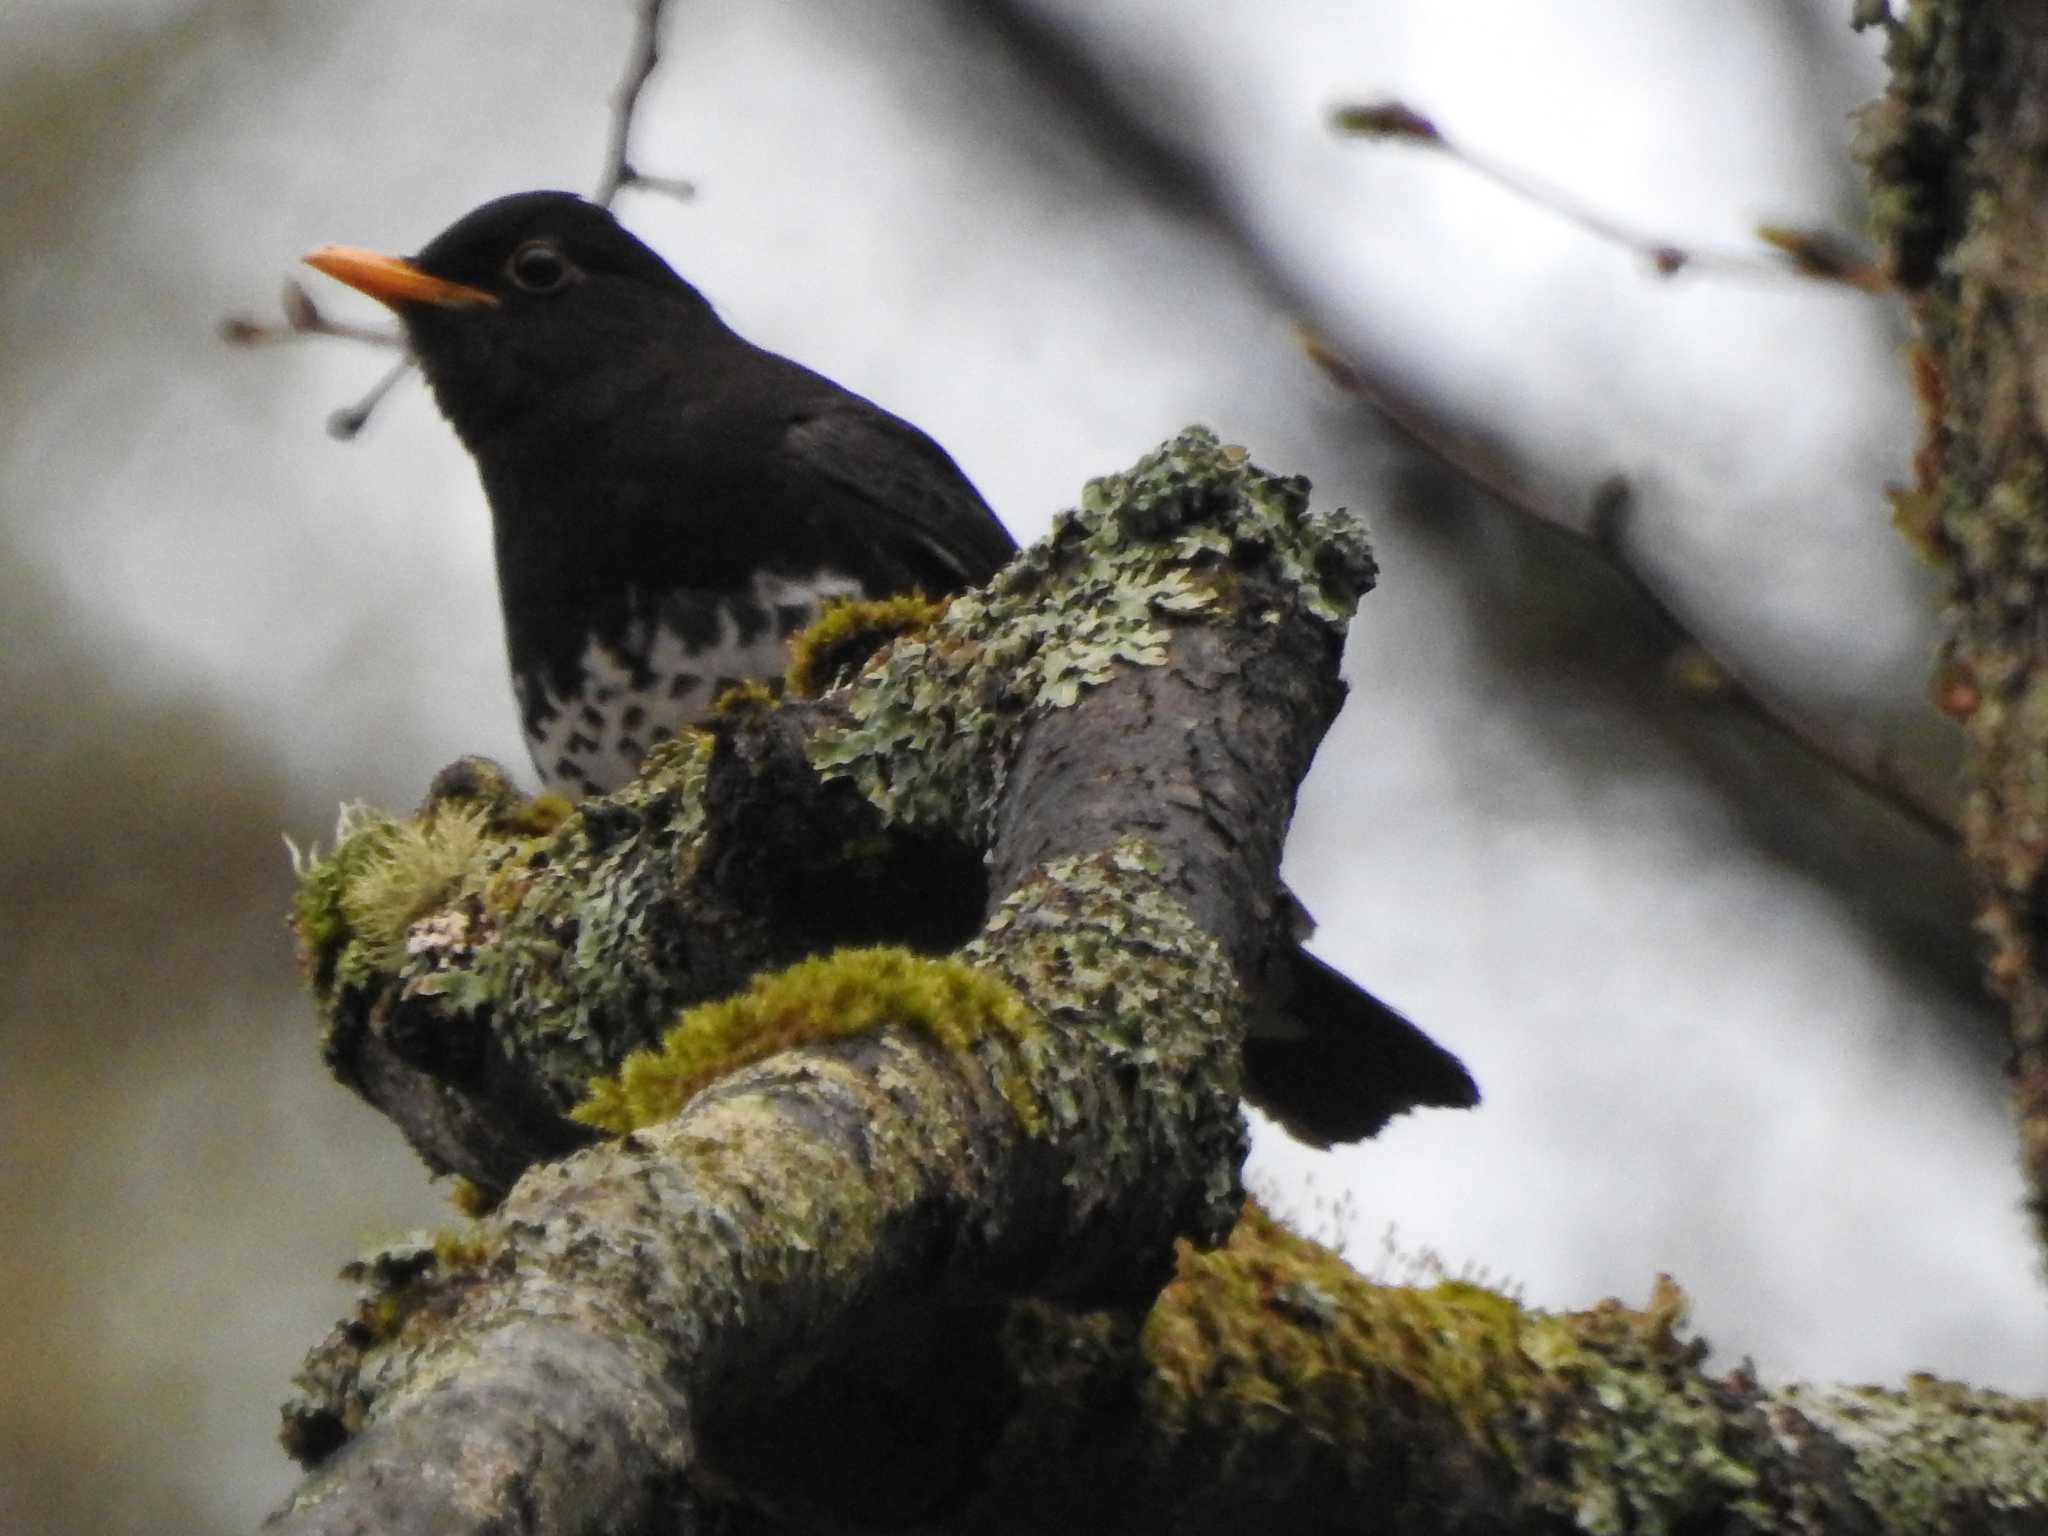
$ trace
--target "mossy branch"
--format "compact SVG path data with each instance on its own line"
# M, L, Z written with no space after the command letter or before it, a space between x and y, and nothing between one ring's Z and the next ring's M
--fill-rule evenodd
M1338 703L1342 627L1372 571L1355 523L1306 517L1306 483L1269 476L1197 430L1090 493L1041 546L821 700L734 705L709 736L674 742L627 791L575 808L521 800L488 764L459 763L410 822L355 813L335 851L306 867L295 917L337 1072L396 1118L430 1162L504 1201L470 1246L491 1256L347 1327L309 1364L289 1441L317 1470L283 1519L287 1529L340 1530L372 1510L387 1529L471 1529L516 1504L536 1530L622 1525L682 1488L722 1429L848 1356L855 1338L923 1334L1021 1295L1131 1306L1154 1297L1180 1240L1220 1242L1240 1207L1242 985L1289 932L1274 877L1295 786ZM589 1479L557 1478L559 1420L540 1424L520 1341L567 1399L617 1432ZM491 1475L389 1501L443 1435ZM924 951L967 943L952 959L894 949L803 959L877 934ZM583 1102L589 1119L641 1128L601 1144L569 1113ZM706 1005L781 965L740 1004ZM1191 747L1188 719L1214 723Z
M1609 1300L1583 1312L1545 1313L1463 1280L1379 1284L1250 1207L1225 1248L1204 1253L1183 1245L1175 1277L1146 1317L1078 1316L1036 1303L1014 1308L1004 1331L1005 1360L1020 1399L987 1487L959 1529L1020 1532L1072 1528L1186 1532L1427 1530L1432 1532L1783 1533L2015 1531L2036 1528L2048 1503L2047 1406L1919 1377L1902 1390L1766 1388L1745 1370L1709 1376L1704 1342L1684 1333L1685 1297L1665 1276L1640 1310Z
M1036 1299L1010 1303L972 1340L954 1315L919 1318L916 1333L880 1328L865 1336L845 1377L820 1371L771 1408L701 1428L705 1455L735 1482L773 1490L778 1529L893 1523L910 1511L944 1505L947 1528L989 1533L1424 1530L1445 1533L1674 1533L1711 1529L1731 1536L2015 1532L2037 1529L2048 1506L2048 1405L1918 1375L1901 1388L1765 1386L1744 1367L1722 1377L1706 1372L1707 1344L1685 1332L1685 1296L1664 1276L1640 1309L1610 1299L1582 1312L1546 1313L1467 1280L1374 1281L1249 1205L1226 1245L1211 1251L1180 1243L1173 1276L1149 1310L1076 1311ZM392 1251L354 1268L366 1288L352 1328L381 1342L367 1352L337 1343L317 1365L361 1403L383 1390L349 1373L366 1358L389 1369L444 1326L458 1298L513 1261L471 1234ZM917 1485L912 1499L876 1466L887 1465ZM301 1420L294 1432L309 1437L332 1427Z
M2048 1252L2048 834L2048 464L2048 396L2041 365L2048 346L2048 11L2025 0L1915 0L1902 21L1886 19L1892 75L1886 95L1866 111L1858 147L1871 176L1873 211L1897 285L1911 297L1920 332L1910 368L1922 415L1915 485L1895 495L1895 521L1945 578L1942 650L1932 691L1942 709L1964 725L1971 752L1962 829L1984 895L1980 925L1991 941L1988 975L2009 1003L2012 1094L2037 1235Z
M1247 991L1286 927L1273 876L1295 784L1336 704L1341 625L1371 569L1353 525L1305 518L1305 489L1192 432L1090 497L995 585L897 638L847 685L815 701L735 703L712 736L674 743L622 794L578 807L522 800L488 764L458 763L410 821L352 812L338 848L304 868L296 920L336 1068L496 1208L468 1232L368 1261L363 1304L306 1363L286 1437L311 1474L276 1523L285 1532L692 1529L705 1498L789 1525L1264 1530L1394 1527L1481 1531L1965 1530L1972 1515L2043 1507L2039 1408L1931 1384L1897 1394L1767 1394L1744 1373L1710 1379L1667 1285L1649 1305L1549 1318L1473 1285L1377 1286L1255 1215L1238 1225L1243 1127L1237 1108Z

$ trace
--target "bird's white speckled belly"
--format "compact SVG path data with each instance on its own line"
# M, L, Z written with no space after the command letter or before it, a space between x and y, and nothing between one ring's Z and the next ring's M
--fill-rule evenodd
M829 598L860 596L859 583L834 571L803 580L757 573L749 596L718 608L718 634L710 643L691 646L679 629L654 618L644 635L644 661L636 667L615 647L592 635L580 659L581 683L566 694L549 693L537 722L527 729L530 752L546 788L574 797L614 790L632 778L650 748L709 716L713 703L727 690L749 680L779 685L785 667L787 637L813 620ZM766 625L744 639L738 609L742 604L768 616Z

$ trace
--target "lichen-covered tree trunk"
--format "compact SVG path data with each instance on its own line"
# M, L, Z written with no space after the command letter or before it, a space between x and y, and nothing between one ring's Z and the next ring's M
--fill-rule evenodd
M1889 23L1892 78L1886 95L1867 111L1860 149L1872 176L1874 217L1896 282L1912 301L1920 332L1911 363L1923 417L1915 484L1896 498L1901 527L1947 576L1944 645L1934 689L1939 705L1965 725L1972 750L1965 815L1966 842L1979 876L1991 979L2010 1004L2013 1093L2037 1230L2048 1244L2048 8L2032 0L1915 0L1904 19Z
M1240 1055L1251 980L1289 928L1273 881L1295 787L1338 701L1342 626L1372 567L1354 522L1307 515L1305 490L1192 430L1126 475L1098 483L1040 547L820 698L736 701L711 737L674 744L626 792L578 807L519 798L487 764L458 764L413 819L352 812L338 847L304 867L296 919L335 1071L394 1118L434 1167L468 1179L476 1225L363 1261L360 1307L307 1362L285 1437L310 1474L274 1525L303 1532L619 1532L724 1529L1667 1531L1995 1530L2048 1511L2042 1408L1929 1380L1900 1393L1767 1391L1745 1372L1709 1377L1668 1280L1646 1306L1544 1316L1472 1284L1377 1285L1241 1205Z

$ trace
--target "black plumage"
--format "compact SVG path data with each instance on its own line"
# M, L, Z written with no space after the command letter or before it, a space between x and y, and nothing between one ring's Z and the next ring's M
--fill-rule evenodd
M602 209L568 193L534 192L494 200L457 222L406 263L330 247L314 263L394 305L439 405L475 459L492 509L500 594L521 716L543 778L573 794L617 788L652 741L700 718L730 682L780 674L780 642L832 595L882 596L918 588L935 595L984 583L1014 554L1014 542L949 456L915 427L799 364L748 343L723 323L705 298Z
M491 506L501 598L516 692L535 763L551 786L577 794L617 788L654 742L700 718L731 682L780 677L783 641L832 595L948 594L985 583L1016 552L1013 540L951 458L919 429L803 366L751 344L725 325L705 298L603 209L566 192L531 192L500 198L463 217L409 260L331 246L308 256L313 265L392 305L441 408L476 461ZM1267 1011L1281 1025L1248 1050L1252 1097L1308 1141L1325 1142L1369 1136L1391 1115L1421 1104L1469 1106L1477 1093L1460 1063L1398 1014L1297 949L1281 988L1303 1006Z

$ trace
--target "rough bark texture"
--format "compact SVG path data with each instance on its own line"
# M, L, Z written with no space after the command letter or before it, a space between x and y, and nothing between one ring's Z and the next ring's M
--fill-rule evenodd
M310 1476L273 1524L290 1533L749 1529L1674 1531L2018 1530L2048 1507L2039 1407L1925 1382L1901 1394L1766 1394L1747 1376L1707 1377L1668 1282L1647 1307L1547 1317L1471 1284L1371 1285L1328 1252L1240 1212L1242 987L1287 939L1274 873L1295 786L1337 702L1341 627L1371 568L1354 524L1305 516L1305 491L1192 431L1086 501L1007 574L825 699L731 710L714 741L676 743L631 790L580 808L520 800L487 765L458 764L410 821L353 812L337 849L305 867L296 919L338 1072L384 1107L437 1167L464 1172L493 1211L471 1229L365 1260L359 1309L308 1360L285 1434ZM962 946L949 958L883 948L796 955L847 938Z
M2037 1229L2048 1243L2048 806L2048 468L2048 91L2048 10L2031 0L1915 0L1905 20L1891 25L1889 91L1867 112L1860 149L1872 175L1874 212L1897 282L1912 298L1921 333L1912 364L1924 416L1915 487L1897 497L1899 524L1946 574L1945 639L1935 690L1940 705L1965 725L1972 751L1964 826L1984 895L1981 924L1991 941L1990 976L2010 1004L2013 1092Z
M919 1318L1031 1295L1142 1305L1158 1293L1178 1238L1220 1242L1239 1207L1239 967L1254 972L1276 937L1274 875L1293 790L1337 704L1342 622L1371 573L1355 524L1305 519L1305 485L1268 478L1197 433L1112 485L1004 577L833 700L792 710L735 709L718 742L681 742L627 793L574 810L518 803L483 769L455 773L413 822L356 814L334 854L307 869L297 916L339 1072L394 1114L428 1158L495 1195L518 1169L512 1127L533 1126L528 1161L556 1152L565 1133L548 1125L700 996L723 991L792 942L761 917L760 887L831 887L797 901L818 925L874 920L872 865L895 866L890 834L985 853L995 873L979 935L962 953L1001 995L833 1038L833 1019L883 974L862 951L787 975L768 1061L726 1075L679 1114L524 1174L461 1258L395 1259L362 1315L313 1359L287 1438L318 1470L282 1520L288 1529L349 1530L374 1507L386 1528L450 1530L457 1505L478 1528L514 1513L535 1529L607 1529L682 1485L706 1434L770 1403L865 1333L916 1330ZM532 1383L471 1368L516 1356L530 1336L537 1368L572 1401L624 1390L633 1429L580 1456L584 1480L529 1476L530 1440L479 1450ZM1041 766L1086 751L1065 724L1098 715L1100 813L1076 817L1072 782ZM854 1507L902 1511L937 1497L876 1457ZM1217 736L1236 736L1191 789L1186 747L1196 692ZM394 1510L402 1467L458 1468L456 1491L428 1477L414 1519ZM1181 898L1215 884L1236 895L1191 915ZM1238 661L1219 669L1207 629L1237 635Z

